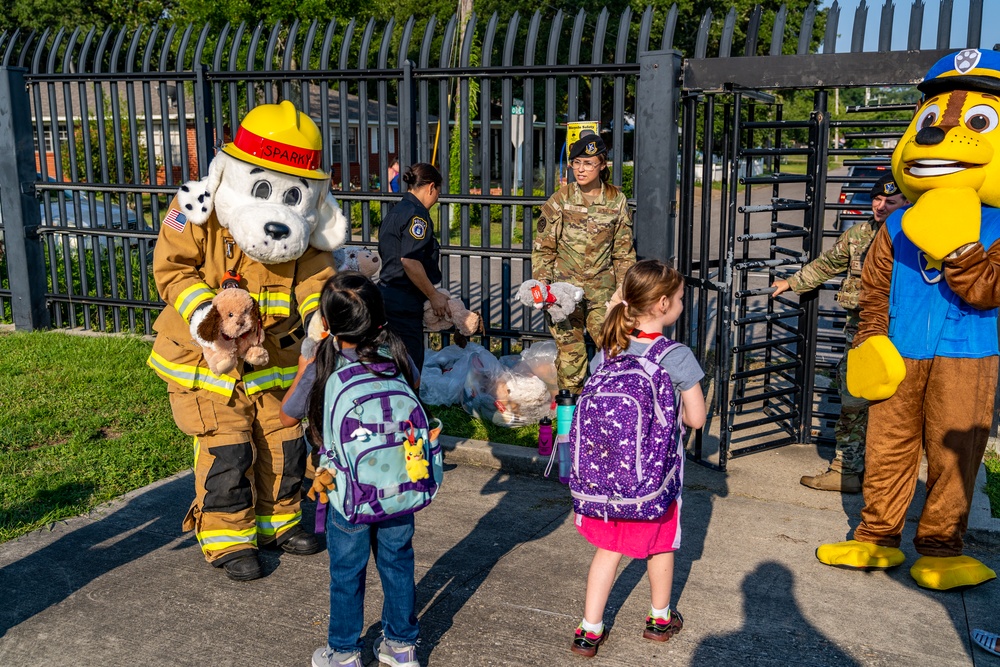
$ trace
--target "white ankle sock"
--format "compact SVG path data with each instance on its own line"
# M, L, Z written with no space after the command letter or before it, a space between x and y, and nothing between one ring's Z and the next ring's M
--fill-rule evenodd
M665 620L669 619L670 606L668 605L662 609L658 609L651 606L650 616L654 618L659 618Z
M581 623L581 627L587 632L595 634L599 634L603 633L604 625L603 620L598 624L594 624L590 623L584 618Z

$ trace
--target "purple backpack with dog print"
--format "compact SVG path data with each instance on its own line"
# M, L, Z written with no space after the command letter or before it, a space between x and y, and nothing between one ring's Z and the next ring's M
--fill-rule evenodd
M661 517L680 493L683 450L673 383L660 361L675 342L659 336L641 356L623 353L604 361L588 380L577 403L569 436L573 449L573 462L570 486L576 513L593 518L649 520Z

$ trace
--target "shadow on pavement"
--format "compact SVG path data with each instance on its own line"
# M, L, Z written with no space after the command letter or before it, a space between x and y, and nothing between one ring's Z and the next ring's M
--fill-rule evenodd
M794 576L788 568L776 562L764 562L745 577L742 586L745 624L742 629L734 633L706 636L698 646L691 661L691 665L734 665L775 666L787 664L788 655L802 656L802 662L811 665L826 665L838 667L852 666L859 664L808 622L800 610L794 595ZM774 632L776 624L785 632Z
M500 494L494 507L484 514L459 542L437 560L417 583L417 608L421 623L420 661L427 665L433 650L452 626L455 617L488 577L495 566L508 554L522 544L547 536L562 524L567 514L568 494L563 486L544 479L530 478L513 478L512 474L501 469L481 488L480 495ZM364 641L373 639L379 630L370 627Z
M183 476L133 498L112 513L75 529L43 547L30 552L22 558L0 568L0 588L3 592L4 604L0 605L0 637L19 624L61 601L106 573L151 553L180 537L181 509L164 516L161 511L163 507L180 508L187 505L163 499L168 496L186 497L190 495L191 479ZM35 533L27 539L44 539L41 533Z

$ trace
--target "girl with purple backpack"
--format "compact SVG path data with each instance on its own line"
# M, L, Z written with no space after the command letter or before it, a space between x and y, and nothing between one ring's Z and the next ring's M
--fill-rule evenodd
M683 619L670 605L675 550L680 547L680 475L680 468L675 481L677 496L658 519L630 519L598 518L577 513L574 519L578 530L597 550L589 570L586 590L584 618L576 630L570 650L590 658L608 635L602 619L622 555L646 559L651 589L651 609L646 618L643 638L664 642L682 629ZM657 260L643 260L632 266L625 275L621 290L621 301L610 309L599 338L600 350L590 367L595 376L603 363L621 354L642 357L655 346L660 353L659 364L667 373L675 391L674 405L681 421L689 428L700 429L706 420L705 402L700 383L704 373L690 349L679 343L657 343L665 328L674 324L683 310L684 280L679 272ZM683 461L683 445L679 437L674 458L680 466Z

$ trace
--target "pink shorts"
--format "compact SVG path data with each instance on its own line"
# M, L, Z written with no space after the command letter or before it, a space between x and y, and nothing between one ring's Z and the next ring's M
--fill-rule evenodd
M654 520L607 520L583 516L578 514L574 515L577 530L589 543L601 549L619 553L632 558L644 558L661 553L672 552L679 548L681 540L680 514L681 502L679 497L670 506L665 514Z

